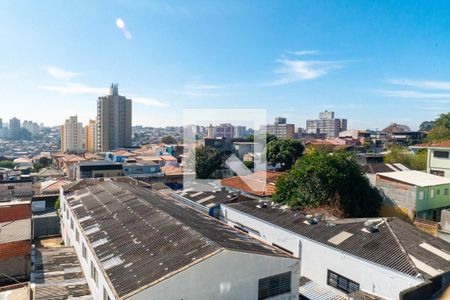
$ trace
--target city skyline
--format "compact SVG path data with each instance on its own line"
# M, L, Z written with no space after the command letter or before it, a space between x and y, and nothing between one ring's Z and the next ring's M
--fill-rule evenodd
M6 47L0 50L2 57L7 58L2 65L2 119L7 120L15 116L22 120L32 120L52 126L61 125L69 115L77 115L84 124L95 117L97 97L107 94L110 82L119 82L124 96L133 99L133 125L154 126L180 126L183 108L262 108L268 110L268 121L279 115L285 117L298 127L304 127L307 119L315 118L320 111L329 110L349 120L349 129L384 128L392 122L405 124L415 130L422 121L433 120L439 114L448 110L450 95L449 61L445 60L449 42L446 38L450 19L446 13L449 3L417 1L413 5L406 1L367 3L262 2L257 4L250 2L213 3L200 1L188 6L181 2L135 2L56 4L46 1L39 3L2 3L0 13L5 24L0 32Z

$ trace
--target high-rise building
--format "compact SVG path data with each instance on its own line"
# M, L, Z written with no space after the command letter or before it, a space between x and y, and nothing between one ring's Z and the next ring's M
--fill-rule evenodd
M214 128L212 124L211 123L208 127L207 133L207 137L210 138L214 138Z
M16 137L18 134L21 127L20 120L15 117L13 117L9 122L9 128L10 136L12 137Z
M104 152L124 147L130 147L132 140L132 101L123 96L120 96L118 92L118 84L112 84L110 90L110 94L106 96L98 98L97 105L97 150Z
M324 111L319 113L319 119L313 120L306 120L306 132L312 134L322 134L329 138L339 137L339 132L347 130L347 119L336 119L333 112Z
M3 122L1 117L0 119L0 129L4 128L3 127Z
M275 122L272 124L268 124L264 126L261 126L261 130L265 130L267 134L275 135L276 137L280 139L289 138L294 138L295 134L295 124L287 124L287 119L282 117L279 117L275 118Z
M89 124L85 126L84 133L84 143L86 152L92 153L96 152L97 137L96 122L95 120L89 120Z
M32 136L34 136L38 134L40 129L39 125L35 122L25 120L24 122L23 120L22 127L25 129L30 132Z
M235 130L234 137L237 138L241 138L246 136L246 126L235 126Z
M72 116L68 118L70 119L66 119L64 124L61 128L61 148L62 152L80 153L84 153L83 140L83 128L82 123L77 121L77 116Z
M222 138L234 138L235 132L235 128L232 124L228 123L223 123L225 124L220 124L220 125L215 127L214 130L215 130L214 135L217 139L217 137Z

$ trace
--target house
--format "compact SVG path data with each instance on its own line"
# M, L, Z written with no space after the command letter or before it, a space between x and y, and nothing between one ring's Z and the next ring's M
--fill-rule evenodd
M178 166L178 162L176 158L171 155L161 155L160 157L162 161L164 166Z
M269 201L253 200L221 205L221 219L235 228L299 258L301 267L301 284L300 289L302 296L315 295L312 299L323 299L318 296L323 292L333 296L326 299L346 299L354 293L361 292L373 295L365 299L377 299L376 297L387 299L430 299L432 294L450 283L450 244L421 231L410 224L395 218L351 219L326 219L320 216L306 216L299 212Z
M361 169L364 174L369 180L372 186L376 186L376 174L384 172L396 172L407 171L411 170L402 164L398 163L388 164L390 163L368 163L361 166Z
M156 163L149 161L151 162L141 162L131 161L129 160L122 164L123 172L124 176L129 176L135 178L161 177L162 175L160 165Z
M22 157L15 159L13 162L16 167L24 169L27 168L33 168L33 160L29 158L25 157Z
M29 201L22 201L20 202L14 201L12 202L0 202L0 285L11 284L17 282L17 280L24 281L29 280L31 265L30 253L31 251L31 210Z
M384 202L380 212L382 216L397 216L403 219L412 221L416 217L427 220L435 221L439 222L441 209L450 208L450 178L446 178L418 171L403 171L401 172L386 172L378 173L376 179L376 185L380 190L384 197Z
M9 201L15 199L30 199L33 194L33 187L32 178L18 177L20 178L11 178L7 180L0 180L0 202L5 201Z
M298 260L285 253L248 236L174 199L170 195L166 195L132 184L108 179L104 181L70 193L61 192L61 225L62 235L65 245L74 247L94 299L298 299L299 267Z
M241 192L244 195L255 198L262 198L271 197L275 192L275 184L277 179L283 174L282 172L268 171L257 171L249 175L243 176L235 176L221 180L219 185L228 189Z
M123 176L122 165L111 161L103 160L91 160L89 161L81 161L77 164L76 171L76 179L90 178L109 177Z
M119 150L117 151L111 152L107 152L105 156L106 159L117 163L122 163L129 159L133 159L140 155L138 154L124 150Z
M427 171L428 173L449 178L450 178L450 140L438 143L434 143L428 146L427 165Z

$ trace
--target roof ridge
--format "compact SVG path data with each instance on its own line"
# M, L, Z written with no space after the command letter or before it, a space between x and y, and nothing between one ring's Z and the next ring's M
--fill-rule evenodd
M410 257L408 252L405 248L400 240L392 228L390 224L391 221L396 220L393 218L386 218L386 222L387 227L391 233L401 249L405 254L407 260L411 265L414 270L415 270L417 274L419 274L423 276L419 269L416 266L413 261Z

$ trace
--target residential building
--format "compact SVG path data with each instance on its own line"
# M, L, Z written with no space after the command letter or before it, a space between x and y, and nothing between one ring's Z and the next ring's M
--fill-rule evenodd
M88 125L85 126L84 133L85 141L84 143L85 147L85 151L89 153L96 153L97 137L96 120L89 120Z
M40 128L38 124L34 122L25 120L26 121L23 121L22 127L31 133L32 136L36 136L39 132Z
M107 177L114 177L123 175L122 166L121 164L113 162L106 160L92 160L86 161L79 161L76 167L75 175L76 179L92 178Z
M235 134L235 128L232 124L228 123L224 123L214 127L214 137L217 138L227 138L231 139L234 138Z
M21 125L20 120L15 117L13 117L9 122L9 133L11 137L14 137L18 135L19 130L21 127Z
M222 220L231 226L299 258L301 273L300 299L322 299L323 294L327 294L326 299L432 299L432 295L450 283L450 244L442 240L423 232L412 225L395 218L355 219L326 219L319 216L306 216L299 212L268 201L245 201L220 205ZM370 294L367 298L352 297L356 294Z
M21 199L30 199L33 194L33 185L32 178L28 177L29 178L11 178L4 180L0 180L0 203L3 201L7 201Z
M389 172L398 172L407 171L411 170L402 164L398 163L389 164L387 163L367 163L363 165L362 164L361 169L364 174L369 180L369 181L372 186L376 186L376 176L378 173Z
M438 143L434 143L427 147L428 148L427 165L427 171L428 173L449 178L450 178L450 140Z
M118 84L112 84L110 88L110 95L99 97L97 103L97 150L103 152L120 148L130 147L132 144L132 101L123 96L120 96L118 90Z
M66 119L64 124L61 128L61 151L64 153L68 152L71 153L84 153L83 140L83 127L81 122L78 122L77 116L72 116Z
M306 132L310 134L324 134L328 138L334 138L339 136L339 132L347 130L347 119L336 119L333 112L326 111L319 113L319 119L313 120L306 120Z
M16 283L18 280L23 281L29 280L31 265L30 253L31 251L31 216L30 201L12 201L10 202L0 202L0 286L10 283Z
M61 221L62 235L65 245L74 247L94 299L288 299L298 299L299 271L299 261L282 251L249 237L230 227L176 200L170 195L141 187L136 184L121 182L113 180L107 180L69 193L61 192Z
M450 208L450 179L417 171L412 171L392 172L386 172L378 173L376 179L376 185L381 191L384 197L384 202L380 212L382 216L396 216L411 221L417 218L439 222L442 209Z
M161 167L158 163L150 162L138 162L130 160L122 164L123 172L124 176L128 176L134 178L145 178L158 177L162 177Z
M293 124L287 124L287 118L278 117L274 119L276 121L272 124L268 124L264 126L261 126L261 130L266 132L268 134L274 135L278 138L281 139L290 138L294 138L295 136L295 125Z
M246 132L246 126L235 126L235 131L234 138L242 138L246 136L247 135Z

